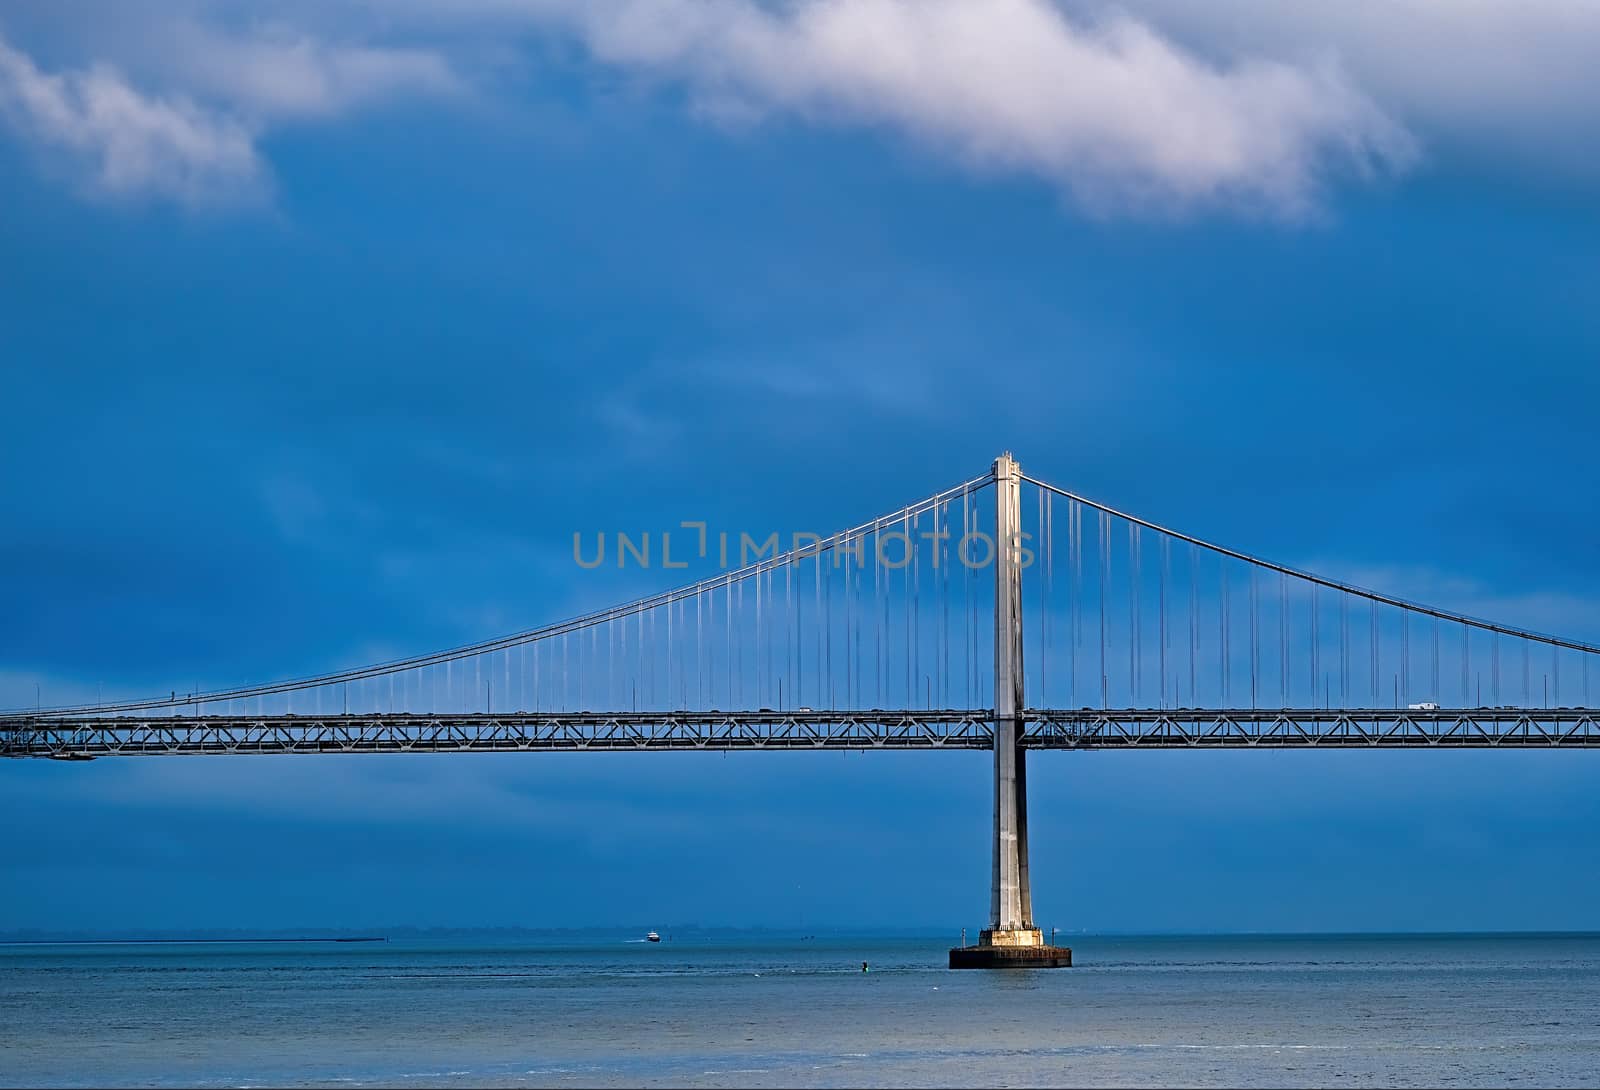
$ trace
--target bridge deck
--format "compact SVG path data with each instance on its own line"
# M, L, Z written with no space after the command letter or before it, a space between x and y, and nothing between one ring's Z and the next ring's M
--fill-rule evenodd
M866 710L862 711L479 714L426 715L14 717L0 721L0 756L86 759L100 756L354 753L900 749L991 749L991 710ZM1600 715L1591 709L1478 708L1404 712L1391 709L1309 710L1095 710L1031 709L1025 712L1021 745L1034 749L1273 748L1463 748L1600 747Z

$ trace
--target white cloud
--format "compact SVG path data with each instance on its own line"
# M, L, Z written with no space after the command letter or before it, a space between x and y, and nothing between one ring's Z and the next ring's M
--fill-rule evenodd
M261 28L251 37L229 37L190 23L177 30L175 63L190 83L258 119L325 118L387 99L411 95L448 95L460 90L459 80L439 54L421 49L330 45L284 24Z
M52 74L40 70L30 58L0 39L0 118L41 144L76 158L87 167L89 187L101 193L118 196L156 195L193 203L258 194L264 178L263 167L246 126L183 97L155 97L142 94L113 69L104 65Z
M1287 4L1272 0L1209 0L1204 4L1158 0L1122 0L1123 6L1172 35L1208 51L1294 56L1311 47L1335 51L1360 85L1405 117L1496 138L1512 130L1600 117L1600 81L1595 60L1600 44L1600 5L1588 0L1390 0L1380 4Z
M460 84L443 58L429 51L330 44L277 25L232 38L193 24L173 24L164 29L175 45L163 75L163 89L140 88L125 72L103 61L56 72L47 72L0 36L0 121L33 143L76 162L86 188L99 195L129 198L162 198L193 206L253 201L269 189L269 172L256 143L271 125L298 120L325 119L396 96L451 94Z
M1413 158L1412 142L1403 129L1348 83L1331 57L1298 64L1258 58L1219 66L1184 50L1129 16L1103 13L1091 22L1072 22L1046 0L816 0L779 6L740 0L708 5L685 0L525 1L489 0L491 10L516 12L574 32L599 61L682 83L703 110L718 116L752 117L788 113L823 122L872 124L892 128L979 169L1041 176L1095 209L1172 208L1225 205L1294 216L1312 209L1331 176L1401 167Z

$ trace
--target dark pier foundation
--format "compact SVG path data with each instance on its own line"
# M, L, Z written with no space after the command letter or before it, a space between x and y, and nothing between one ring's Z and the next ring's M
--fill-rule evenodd
M1038 929L1018 929L1004 932L983 931L977 945L952 948L949 952L949 968L956 969L1057 968L1072 967L1072 949L1044 943Z

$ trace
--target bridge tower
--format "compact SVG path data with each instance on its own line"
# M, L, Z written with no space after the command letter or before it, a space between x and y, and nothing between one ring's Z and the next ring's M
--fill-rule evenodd
M981 932L978 945L950 950L950 968L1025 967L1070 967L1071 950L1047 944L1033 922L1029 870L1026 795L1026 755L1020 744L1025 706L1021 578L1024 549L1020 501L1021 469L1008 451L996 459L992 471L997 498L993 557L996 576L994 652L994 828L990 927Z

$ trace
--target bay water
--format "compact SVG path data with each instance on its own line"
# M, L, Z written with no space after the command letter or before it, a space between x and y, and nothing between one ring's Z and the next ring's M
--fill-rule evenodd
M660 944L619 932L498 937L411 937L371 943L13 944L0 946L0 1086L499 1086L707 1086L1600 1085L1600 935L1069 936L1077 967L1063 970L950 971L945 960L958 935L820 935L666 931Z

